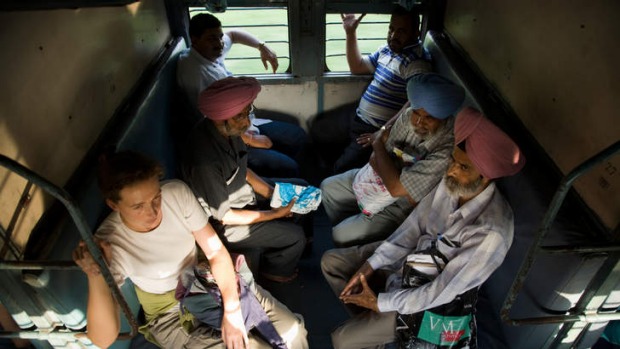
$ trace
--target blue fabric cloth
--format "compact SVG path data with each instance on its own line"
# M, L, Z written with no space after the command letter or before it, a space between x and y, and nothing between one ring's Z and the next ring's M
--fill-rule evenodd
M418 109L422 108L432 116L438 119L445 119L456 114L464 101L465 93L463 88L444 77L438 74L431 73L419 74L411 78L407 84L407 93L412 109Z
M321 190L312 186L299 186L289 183L284 183L278 182L271 202L272 207L280 207L288 205L293 199L296 199L295 203L290 212L304 214L317 209L321 201Z

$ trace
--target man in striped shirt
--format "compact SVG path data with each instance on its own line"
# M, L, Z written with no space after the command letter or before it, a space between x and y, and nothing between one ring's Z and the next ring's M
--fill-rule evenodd
M370 155L370 148L362 146L358 139L361 135L375 132L396 114L407 101L406 90L406 83L413 75L431 71L430 56L424 50L419 38L419 17L417 13L408 11L398 5L392 13L387 38L387 44L370 55L363 57L358 48L356 30L365 13L358 17L353 14L342 14L343 25L346 35L346 55L351 74L373 74L373 79L364 93L354 114L347 110L343 115L335 115L329 112L318 118L312 128L313 138L319 144L339 142L346 138L349 142L340 158L335 162L334 173L340 173L353 168L359 168L367 162Z

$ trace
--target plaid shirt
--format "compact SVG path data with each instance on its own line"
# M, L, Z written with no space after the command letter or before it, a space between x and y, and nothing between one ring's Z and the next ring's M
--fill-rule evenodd
M390 134L386 143L386 148L390 154L395 146L409 154L415 156L418 161L411 165L403 168L400 175L400 181L414 201L419 202L439 183L450 163L454 144L453 128L454 118L451 117L442 128L437 131L435 135L424 141L414 132L414 128L410 121L410 114L404 111L398 118L391 129Z
M459 208L458 198L450 195L443 180L438 187L422 201L397 230L382 244L368 260L373 269L386 269L396 272L388 278L386 292L378 294L378 306L381 312L396 311L402 314L411 314L450 302L459 294L482 284L503 261L513 239L514 227L513 212L493 182L482 192ZM437 242L438 250L447 257L449 262L434 281L415 289L401 289L402 267L407 256L415 251L429 248L433 240L438 240L442 235L452 246L442 241Z

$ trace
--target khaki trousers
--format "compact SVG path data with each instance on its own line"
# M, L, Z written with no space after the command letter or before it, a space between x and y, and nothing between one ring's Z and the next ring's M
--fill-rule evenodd
M332 343L335 349L383 348L384 344L395 342L396 312L377 313L352 306L347 308L352 317L332 332ZM322 271L328 283L334 292L338 296L351 278L374 252L381 242L377 242L348 248L328 250L322 257L321 264ZM376 293L384 288L387 273L380 270L374 272L369 281L369 285Z
M218 332L206 326L198 326L192 333L187 333L180 325L177 306L170 311L152 321L149 327L150 332L160 344L162 348L176 349L183 348L191 349L226 348ZM265 310L269 318L289 349L308 349L307 332L304 326L303 319L299 318L269 293L256 284L252 284L250 287ZM250 332L249 337L251 348L270 349L270 344Z

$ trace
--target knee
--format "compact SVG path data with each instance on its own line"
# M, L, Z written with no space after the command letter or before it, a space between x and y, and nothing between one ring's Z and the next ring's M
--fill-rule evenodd
M339 248L352 246L357 245L356 241L357 241L356 237L350 235L350 229L346 229L342 227L343 223L337 225L332 228L332 239L335 246Z
M323 274L329 274L331 270L331 268L334 262L334 255L333 250L328 250L322 255L320 263Z
M305 248L306 240L306 235L302 227L298 225L296 225L295 229L291 229L291 231L287 232L291 237L291 242L292 242L291 246L296 250L301 251Z
M282 338L290 349L308 349L307 336L307 331L303 319L300 315L294 314L291 316L295 319L290 322L289 328L280 334Z
M322 195L322 199L324 203L329 203L333 200L333 196L332 194L334 189L335 181L333 176L325 179L321 182L320 187Z
M343 264L342 256L338 254L337 249L333 249L325 252L321 258L320 264L322 272L324 276L327 280L334 278L342 278L342 262Z
M331 337L332 343L334 349L343 349L352 348L350 344L351 343L348 343L349 338L346 338L349 336L344 335L344 334L340 327L335 330L331 333Z
M323 192L327 191L333 181L332 177L329 177L325 179L320 183L320 188Z

